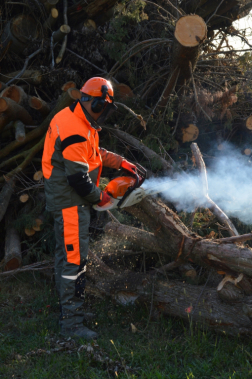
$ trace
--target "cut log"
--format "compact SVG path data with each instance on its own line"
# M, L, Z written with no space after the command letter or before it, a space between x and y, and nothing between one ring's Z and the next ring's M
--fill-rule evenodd
M182 143L189 142L193 141L197 139L199 135L199 130L197 126L193 124L189 124L187 128L182 128Z
M247 149L244 149L243 153L248 156L250 156L252 152L252 150L249 148L245 148Z
M24 141L26 135L25 130L25 125L20 121L18 120L13 123L13 124L15 131L15 140L18 141Z
M19 233L18 232L16 228L12 226L13 222L12 213L8 211L8 215L6 218L6 230L5 247L4 268L6 271L18 269L20 267L22 260L21 246Z
M25 228L24 232L25 232L26 235L30 237L31 236L32 236L37 232L32 228Z
M50 13L48 17L44 23L43 26L44 29L49 29L50 31L55 24L57 20L58 16L58 10L55 8L51 8Z
M134 94L130 87L128 85L121 83L115 85L116 90L120 99L125 100L129 98L133 98L134 96Z
M14 191L15 183L14 177L5 183L0 193L0 221L2 220L5 214L11 197Z
M180 17L176 24L174 35L174 41L172 51L172 62L169 76L162 97L159 102L159 107L165 107L169 97L176 85L178 89L185 84L187 80L191 78L191 74L194 70L200 53L200 49L202 44L206 38L207 34L207 27L205 22L199 15L188 15ZM190 66L190 61L191 63L191 69Z
M40 216L39 217L35 219L35 223L32 228L33 230L37 231L41 231L41 226L42 226L44 221L44 217L42 215Z
M49 14L51 10L51 9L56 8L54 7L58 4L59 0L48 0L44 3L45 9L46 9Z
M61 41L66 35L70 33L71 29L69 26L64 24L65 25L61 25L59 29L55 32L53 33L53 37L54 43Z
M22 105L28 98L28 96L22 88L16 85L10 85L10 86L6 88L1 92L0 97L6 97L11 99L17 103L17 104Z
M2 97L1 99L0 97L0 110L3 114L1 115L0 124L0 132L6 124L9 122L13 120L19 120L28 125L34 125L35 123L30 115L26 110L26 109L19 105L11 99Z
M76 83L72 81L69 81L65 83L61 88L62 91L66 91L70 88L76 88Z
M19 198L20 202L25 203L29 200L29 195L26 193L25 193L21 195L20 196Z
M246 121L246 127L248 130L252 130L252 115L248 117Z
M62 94L54 108L46 118L37 128L26 134L26 137L24 141L14 141L9 144L4 148L0 150L0 159L7 156L10 153L17 148L42 136L46 131L52 118L54 117L54 115L64 108L71 105L73 102L81 97L80 91L74 88L70 88L70 89Z
M1 38L2 48L5 48L9 43L11 41L9 48L9 50L14 52L17 54L23 54L24 50L30 43L38 38L40 34L39 31L39 26L35 20L35 19L28 15L24 14L20 14L7 23L3 31Z
M40 71L34 70L25 70L21 76L14 80L14 82L20 82L21 79L24 79L27 83L35 85L39 85L41 83L42 79L42 75ZM19 73L21 71L17 71L15 72L9 73L5 75L4 74L0 74L0 80L5 83L6 83L11 79L15 78Z
M38 110L41 114L43 116L47 116L50 112L50 107L46 102L41 99L34 96L29 98L29 104L31 108Z
M34 175L33 174L33 179L36 181L40 181L43 177L43 172L41 171L36 171Z

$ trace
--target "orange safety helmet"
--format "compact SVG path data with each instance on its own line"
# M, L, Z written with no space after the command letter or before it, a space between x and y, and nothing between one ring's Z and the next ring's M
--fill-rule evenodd
M107 94L105 100L107 102L112 103L112 98L111 100L110 95L113 99L114 93L113 88L111 82L101 77L93 77L84 83L84 84L80 91L84 93L93 97L102 97L103 93L102 90L102 86L106 86L108 89Z

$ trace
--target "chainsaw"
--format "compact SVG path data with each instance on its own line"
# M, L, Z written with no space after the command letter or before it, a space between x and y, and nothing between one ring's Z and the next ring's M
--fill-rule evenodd
M123 208L128 207L134 205L138 203L144 198L149 195L153 195L158 193L163 192L168 189L166 184L165 188L160 187L160 185L156 188L144 188L143 186L144 180L145 182L147 171L140 165L136 163L136 173L127 173L127 175L117 177L111 180L105 188L104 190L110 197L110 201L103 206L93 205L93 208L98 211L103 211L112 209L117 208Z

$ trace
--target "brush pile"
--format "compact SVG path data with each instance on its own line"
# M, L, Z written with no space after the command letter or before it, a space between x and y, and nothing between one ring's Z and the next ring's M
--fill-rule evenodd
M151 315L157 317L162 312L198 322L218 331L234 334L252 334L252 271L251 250L244 242L251 239L251 235L240 236L234 224L208 196L205 165L198 146L190 143L196 140L202 151L208 151L210 144L216 150L224 150L226 141L239 141L245 155L250 158L252 138L251 59L249 42L241 31L235 29L232 23L248 14L252 8L252 3L247 0L233 0L226 2L214 0L182 1L177 2L160 0L150 2L142 0L127 1L103 0L25 0L21 2L6 1L1 7L0 100L0 241L3 277L16 270L24 271L26 264L32 264L31 269L39 269L38 262L52 254L54 247L52 221L45 208L41 159L45 134L53 116L79 98L81 85L92 76L104 76L113 82L118 110L101 133L101 145L145 166L150 175L184 176L183 170L198 170L202 180L202 191L208 203L208 210L197 210L182 221L176 211L176 204L166 204L160 200L147 199L124 212L94 217L91 231L93 241L97 235L103 237L93 244L90 256L87 291L99 296L109 295L121 303L136 301L149 303ZM230 36L239 37L245 46L240 51L234 50ZM200 236L195 224L202 217L208 225ZM104 174L111 178L112 172L108 171ZM48 267L43 260L41 268ZM109 215L114 221L107 223Z

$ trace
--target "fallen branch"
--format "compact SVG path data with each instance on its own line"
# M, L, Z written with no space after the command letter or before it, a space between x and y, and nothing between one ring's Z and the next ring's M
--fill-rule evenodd
M7 86L11 84L12 82L21 77L24 73L28 65L30 59L31 59L35 56L42 51L42 47L40 48L26 58L23 68L18 74L6 83Z
M208 186L206 169L204 161L201 153L196 143L192 143L191 146L192 151L196 161L197 166L199 170L202 182L203 194L204 197L206 201L208 207L215 215L219 221L225 225L228 229L229 233L232 237L234 235L238 236L239 234L235 227L231 221L228 217L214 202L209 196L208 193Z
M14 191L15 183L15 181L13 177L12 179L6 182L3 187L0 193L0 221L2 220L5 214L10 201L10 199Z
M141 127L142 125L145 131L146 129L146 120L145 122L142 116L135 113L132 109L128 107L124 104L123 103L115 102L116 105L119 105L123 107L136 118L140 121Z

